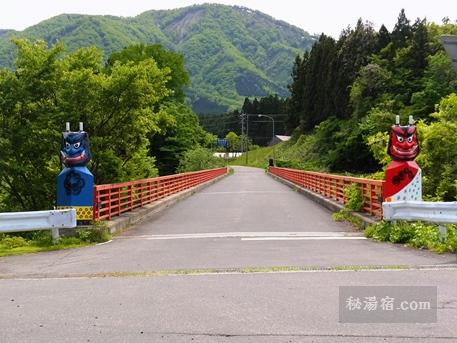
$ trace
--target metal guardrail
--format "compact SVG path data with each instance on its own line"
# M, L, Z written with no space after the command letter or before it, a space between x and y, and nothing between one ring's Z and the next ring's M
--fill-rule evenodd
M382 204L384 217L385 220L394 221L398 220L415 221L422 221L439 224L440 239L443 241L446 237L447 233L447 228L444 224L457 224L457 202L433 202L411 201L399 201L395 202L385 202Z
M47 230L51 230L52 234L53 240L59 240L59 228L73 228L77 226L76 217L76 209L66 209L64 210L36 211L24 212L14 212L0 213L0 233L20 232L24 231Z
M128 182L113 184L98 185L94 186L94 220L110 219L123 213L145 205L206 182L224 174L228 173L228 167L184 173Z
M346 204L348 200L344 194L344 189L352 184L357 184L361 191L363 199L362 209L363 211L379 218L382 218L382 208L381 204L382 194L382 188L385 181L351 177L293 169L274 167L270 166L268 171L272 174L296 184L304 188L317 193L341 203Z
M457 202L433 202L411 201L398 201L396 202L384 202L382 205L383 209L384 219L394 221L394 220L423 221L440 224L457 224Z

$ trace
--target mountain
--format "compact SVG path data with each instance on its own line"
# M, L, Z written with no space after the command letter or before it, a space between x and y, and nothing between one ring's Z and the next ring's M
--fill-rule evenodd
M262 96L272 93L276 93L282 96L286 95L292 66L295 56L310 48L317 38L303 30L273 18L263 13L242 7L211 4L205 4L170 10L154 10L145 12L135 17L96 16L73 14L63 14L44 21L21 32L10 30L0 30L0 66L11 67L14 56L14 47L10 41L11 37L26 37L32 39L43 39L50 44L60 41L64 42L68 52L84 46L95 45L103 50L106 58L113 52L134 43L161 44L168 49L182 53L185 57L186 67L190 74L191 84L186 92L195 111L200 113L223 112L228 108L240 107L245 96Z

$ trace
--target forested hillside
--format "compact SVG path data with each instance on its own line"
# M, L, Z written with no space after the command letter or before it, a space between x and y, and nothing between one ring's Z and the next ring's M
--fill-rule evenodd
M59 157L60 134L68 120L75 130L81 120L91 139L92 160L89 167L97 184L127 181L172 173L181 168L180 163L188 152L213 144L215 138L200 126L197 117L185 102L183 88L188 81L188 75L184 68L182 56L158 46L134 45L112 54L107 63L103 62L101 51L94 47L86 47L65 55L63 44L56 44L49 49L44 41L34 42L22 39L14 41L18 51L14 70L0 68L0 211L48 209L54 207L55 191L55 179L61 168Z
M96 16L72 14L64 14L42 22L21 32L0 30L0 66L13 67L15 47L10 41L11 37L23 37L33 39L44 39L49 45L59 41L64 43L67 52L72 52L82 47L94 46L103 51L104 61L114 52L135 43L160 44L170 50L182 53L185 58L185 65L190 75L191 81L186 91L195 111L203 113L214 112L225 112L229 107L235 108L241 105L245 96L265 96L272 93L287 95L286 85L290 80L289 71L292 65L294 56L309 48L316 38L298 28L259 12L245 8L220 5L205 4L173 10L149 11L132 18L123 18L111 16Z
M281 154L284 164L309 169L329 170L338 172L367 173L379 171L390 161L387 155L388 130L395 120L395 115L400 115L402 123L406 124L411 114L418 123L419 134L422 150L418 160L423 170L425 195L431 198L449 200L457 200L457 88L457 75L440 43L440 34L457 34L457 25L452 24L446 19L441 26L422 19L410 22L402 10L391 33L383 25L378 32L371 25L360 20L355 27L344 30L338 40L322 35L310 51L296 57L292 72L293 81L289 87L291 93L287 101L288 112L287 123L289 131L294 133L294 139L283 145Z
M383 26L376 31L371 24L360 19L354 27L343 30L338 40L322 34L310 50L296 56L291 72L292 80L288 87L290 94L285 99L274 95L251 100L246 99L242 108L217 117L201 116L202 123L209 130L223 136L232 131L238 134L241 130L240 113L262 113L271 115L277 124L276 134L284 132L292 134L292 139L276 148L277 165L303 169L355 174L378 178L384 178L383 170L391 159L387 156L388 133L396 115L400 115L402 124L406 124L410 115L417 121L421 150L418 161L423 170L423 184L425 198L448 201L457 199L457 75L440 42L440 36L444 34L457 35L457 26L446 17L440 26L420 18L411 23L402 9L392 32ZM249 138L255 143L263 145L270 140L264 138L272 127L267 123L249 126ZM264 166L269 161L266 156Z

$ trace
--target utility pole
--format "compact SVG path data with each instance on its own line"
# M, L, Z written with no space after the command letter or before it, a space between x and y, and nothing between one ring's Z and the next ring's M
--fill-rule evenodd
M246 146L245 161L246 165L248 164L248 160L249 142L249 135L248 137L249 131L249 114L246 114Z
M242 113L240 114L241 122L241 126L242 124L241 131L241 136L244 140L244 115L245 117L244 113ZM241 153L245 152L244 151L244 142L242 139L240 146L241 150Z

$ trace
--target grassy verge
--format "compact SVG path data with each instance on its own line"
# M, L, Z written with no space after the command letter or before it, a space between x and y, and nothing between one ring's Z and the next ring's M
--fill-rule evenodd
M438 253L451 252L457 252L457 225L447 225L447 232L446 236L442 241L440 238L439 229L437 225L422 223L424 222L397 222L395 225L385 221L381 221L380 223L370 225L365 230L365 235L376 240L402 244L412 247L423 249L427 249Z
M412 222L400 221L394 224L386 221L382 221L378 223L372 224L365 227L362 221L357 217L353 215L349 209L344 209L331 215L335 221L347 221L358 229L363 230L366 237L371 238L375 240L400 244L411 247L422 249L427 249L437 253L452 252L457 252L457 225L446 225L447 229L447 233L445 238L441 239L438 225L424 223L422 222Z
M353 215L350 210L346 209L343 209L343 210L336 212L332 214L332 219L339 222L340 221L346 221L353 225L355 227L361 230L363 230L365 226L365 225L360 218Z
M53 243L50 231L37 231L9 234L0 234L0 257L4 256L19 255L47 251L51 251L74 248L87 246L97 243L108 241L111 237L107 228L103 223L97 223L89 228L78 230L75 237L61 237L57 245Z
M268 160L272 157L273 151L273 147L261 147L263 148L256 149L248 152L248 163L246 163L246 156L244 155L240 156L232 161L230 164L232 165L247 166L262 168L266 168L268 165Z

